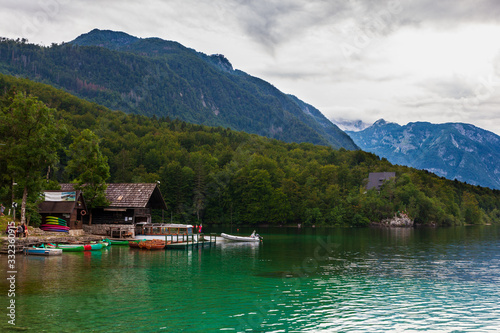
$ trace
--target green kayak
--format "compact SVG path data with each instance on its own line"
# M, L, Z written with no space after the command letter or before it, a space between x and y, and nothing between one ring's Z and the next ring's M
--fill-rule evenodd
M107 242L111 245L120 245L127 246L129 245L129 241L127 240L114 240L104 239L103 241Z
M63 251L69 249L76 249L81 248L85 251L101 250L103 247L103 245L99 243L95 244L59 244L58 247L59 248L63 249ZM78 250L75 250L75 251L79 251ZM82 251L83 250L79 250L80 251Z
M43 246L41 247L43 247L51 249L60 249L64 252L82 252L85 250L83 245L75 245L63 244L59 244L56 248L56 245L54 244L48 244Z
M62 247L64 248L58 247L64 252L83 252L84 250L84 246L76 246L72 247Z

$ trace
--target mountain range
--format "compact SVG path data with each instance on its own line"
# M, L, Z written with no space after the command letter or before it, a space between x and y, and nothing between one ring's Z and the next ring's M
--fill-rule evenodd
M392 163L427 170L438 175L452 180L456 179L470 184L488 187L495 189L500 189L500 136L469 124L457 123L432 124L428 122L414 122L403 126L380 119L371 126L361 131L351 131L347 132L361 149L385 158Z
M207 55L186 47L176 42L153 38L138 38L122 32L95 29L68 43L46 47L28 43L24 40L17 41L1 38L0 43L0 73L26 78L51 85L92 102L100 104L112 109L149 116L177 118L191 123L222 127L261 135L289 142L307 142L352 150L358 148L349 136L330 121L317 109L293 96L283 93L271 84L234 68L226 57L220 54Z
M294 96L281 92L271 84L234 68L226 57L220 54L208 55L186 47L176 42L153 38L138 38L122 32L95 29L68 43L47 47L31 44L24 40L11 40L0 37L0 73L26 78L54 86L86 100L117 110L153 117L178 119L192 123L222 127L261 135L287 142L304 142L354 150L359 148L386 158L392 163L428 170L440 176L500 190L500 140L497 135L470 125L457 123L436 125L424 122L411 123L404 126L380 120L371 126L361 121L329 120L317 109Z

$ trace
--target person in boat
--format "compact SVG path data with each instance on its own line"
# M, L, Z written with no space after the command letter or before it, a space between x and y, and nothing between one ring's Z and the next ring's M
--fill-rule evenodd
M255 238L262 239L262 237L258 234L257 234L255 230L254 230L250 237Z

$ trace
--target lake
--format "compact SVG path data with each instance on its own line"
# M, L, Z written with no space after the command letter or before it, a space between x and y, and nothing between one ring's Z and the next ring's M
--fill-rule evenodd
M432 229L321 229L270 228L257 230L265 239L259 244L218 242L216 246L202 249L153 251L131 249L121 246L85 253L65 253L59 257L40 257L17 255L16 260L16 329L38 332L245 332L496 332L500 327L500 228L496 226ZM7 258L4 254L0 259L3 277L0 283L2 294L0 331L5 332L13 328L7 316L9 282L7 278ZM253 230L241 228L239 234L248 235ZM223 230L203 230L229 233L227 228Z

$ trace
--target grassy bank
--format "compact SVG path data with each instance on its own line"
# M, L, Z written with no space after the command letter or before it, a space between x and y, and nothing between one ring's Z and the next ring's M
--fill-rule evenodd
M12 221L12 216L6 215L4 216L0 216L0 231L2 234L4 233L6 229L8 224Z

